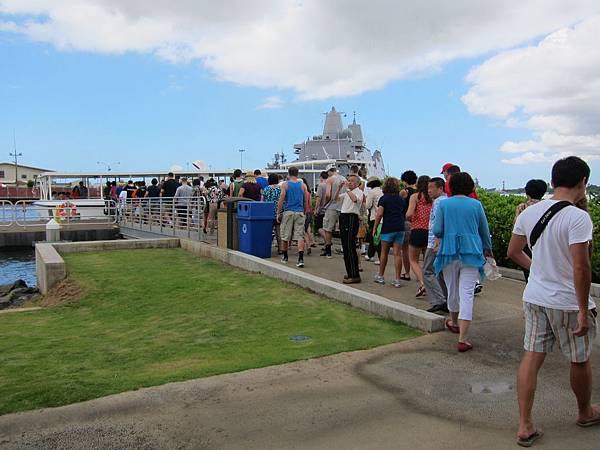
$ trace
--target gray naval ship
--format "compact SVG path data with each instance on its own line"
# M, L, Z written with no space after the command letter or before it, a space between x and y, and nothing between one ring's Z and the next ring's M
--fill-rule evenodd
M342 175L347 175L352 164L366 168L367 177L375 176L381 178L386 176L385 168L381 152L377 150L372 152L366 145L363 136L361 125L356 122L356 116L348 127L344 128L342 117L343 113L332 107L330 111L325 114L325 121L322 134L314 136L301 143L294 145L294 153L298 156L296 160L288 163L283 153L275 155L274 161L266 169L285 170L292 166L298 167L300 172L310 179L318 180L318 174L334 165Z

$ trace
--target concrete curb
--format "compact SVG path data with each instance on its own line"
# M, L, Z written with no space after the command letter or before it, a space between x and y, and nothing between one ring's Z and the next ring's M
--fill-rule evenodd
M110 240L94 241L57 243L51 244L59 253L73 253L93 251L119 250L124 249L140 249L163 248L176 248L180 246L178 238L161 238L159 239L147 239L125 240Z
M521 270L502 267L498 267L502 276L509 279L516 280L524 282L525 280L523 273ZM590 290L590 296L596 299L600 299L600 284L595 283L591 283Z
M506 278L521 281L525 281L523 273L521 270L514 269L503 267L498 267L499 270L502 276Z
M393 320L423 331L430 332L444 330L444 317L421 310L408 305L389 300L383 297L313 275L267 260L236 251L220 248L210 244L182 238L167 238L165 239L150 239L57 243L44 243L36 245L36 258L38 286L42 294L46 294L49 289L67 276L66 265L60 254L82 252L127 249L172 248L180 247L193 254L217 260L238 268L251 272L258 273L296 285L326 297L387 319Z
M411 306L389 300L383 297L356 289L345 285L293 269L271 261L259 258L236 251L219 248L205 243L180 238L180 244L183 249L199 256L211 258L250 272L260 273L304 288L329 298L384 318L393 320L427 332L439 331L444 329L444 318L435 314L420 310Z

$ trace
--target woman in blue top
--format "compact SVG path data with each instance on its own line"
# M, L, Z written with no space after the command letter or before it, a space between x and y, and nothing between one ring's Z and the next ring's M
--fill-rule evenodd
M375 236L378 226L382 221L381 236L381 251L379 273L375 277L374 281L379 284L385 284L384 275L390 248L393 246L394 252L395 274L395 280L391 283L395 287L401 287L402 255L402 246L404 241L405 225L405 200L400 195L400 185L398 179L393 177L388 177L383 186L383 196L379 199L378 204L377 212L373 229L373 236Z
M488 224L482 205L479 201L468 197L474 190L474 181L467 172L459 172L450 178L450 188L453 196L440 203L433 227L433 234L441 240L434 266L437 273L443 272L448 291L448 308L451 316L446 322L446 326L450 331L459 335L457 348L460 353L473 349L473 345L466 340L472 317L475 286L480 275L483 277L483 268L486 256L492 256L492 246Z

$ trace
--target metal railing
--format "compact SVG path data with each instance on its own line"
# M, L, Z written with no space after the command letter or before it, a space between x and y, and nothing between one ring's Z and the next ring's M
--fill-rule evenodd
M11 201L4 200L0 200L0 227L10 227L14 222L14 206Z
M48 206L43 206L39 204L35 204L38 200L21 200L14 203L4 200L0 200L0 226L7 227L14 225L21 227L32 227L44 225L52 218L62 225L77 226L109 225L117 223L117 205L111 200L104 201L104 206L100 205L76 205L72 202L67 200L60 202L56 202L56 205Z
M207 203L205 197L158 197L138 199L134 198L120 199L117 206L118 223L123 226L144 231L176 236L200 237L203 232Z

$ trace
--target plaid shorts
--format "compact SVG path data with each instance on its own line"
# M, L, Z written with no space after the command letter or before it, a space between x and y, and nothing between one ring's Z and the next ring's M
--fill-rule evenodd
M556 340L560 349L567 359L574 363L582 363L587 361L591 355L592 343L596 336L596 325L595 310L589 310L589 330L585 336L575 337L572 332L576 329L578 324L577 319L578 311L568 311L549 308L524 302L525 323L524 349L531 352L546 353L552 350Z

